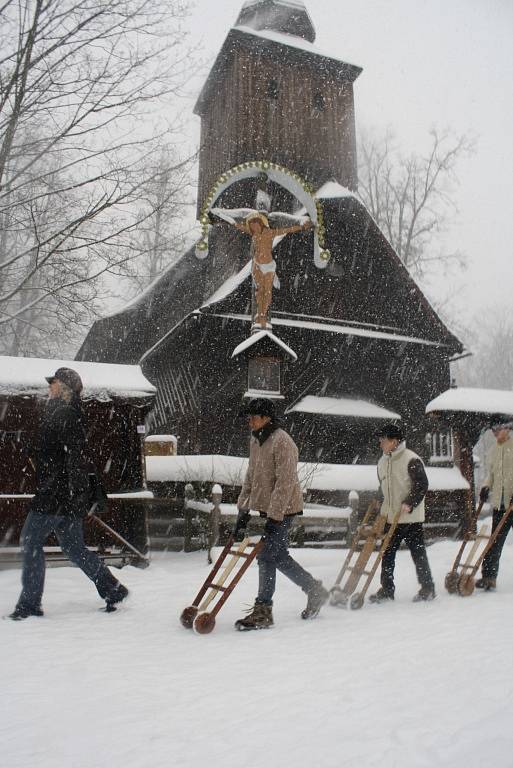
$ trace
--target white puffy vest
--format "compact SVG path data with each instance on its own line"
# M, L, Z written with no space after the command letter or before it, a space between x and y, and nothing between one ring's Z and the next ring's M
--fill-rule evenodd
M510 436L508 440L501 445L497 444L493 447L490 459L488 477L485 484L490 488L490 502L494 508L499 508L501 503L501 498L504 491L504 503L507 508L513 495L513 437Z
M413 459L419 459L419 455L406 448L404 441L390 454L383 454L377 465L379 479L384 499L381 509L381 514L386 515L388 523L392 523L394 516L400 509L402 504L412 491L411 479L408 472L408 464ZM425 504L423 499L418 506L414 507L411 513L400 515L399 524L425 522Z

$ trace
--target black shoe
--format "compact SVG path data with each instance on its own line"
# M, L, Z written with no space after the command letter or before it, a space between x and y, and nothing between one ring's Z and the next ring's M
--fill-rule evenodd
M435 589L433 585L429 586L423 586L415 596L413 599L413 602L417 602L428 601L433 600L436 596Z
M384 589L382 586L378 591L378 592L374 594L369 597L369 602L374 603L382 603L388 601L394 601L394 592Z
M483 589L485 591L492 591L496 589L496 579L491 577L482 577L475 582L475 587L479 589Z
M321 608L325 605L329 598L329 593L323 586L321 581L316 581L314 585L307 594L308 598L306 607L301 614L301 618L306 620L316 618L320 612Z
M116 588L106 599L106 603L105 612L114 612L117 608L117 604L121 603L129 594L129 590L123 585L119 583Z
M44 614L41 608L34 609L28 608L21 606L16 606L15 610L7 617L15 621L23 620L32 616L37 617L42 617Z

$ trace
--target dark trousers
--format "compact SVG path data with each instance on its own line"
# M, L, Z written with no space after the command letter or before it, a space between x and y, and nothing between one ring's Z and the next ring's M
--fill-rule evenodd
M485 557L482 564L482 574L484 578L489 578L496 579L499 571L499 563L503 547L510 529L513 527L513 512L506 521L498 535L496 540ZM496 529L505 513L505 507L498 509L494 509L493 514L492 533Z
M83 521L73 517L43 514L36 512L29 512L21 534L23 553L22 589L17 606L34 610L40 607L44 588L45 566L44 544L52 532L55 534L64 553L72 563L79 567L94 583L101 597L105 599L114 592L119 583L96 554L86 548L83 535Z
M271 520L267 520L263 548L258 556L259 574L259 588L257 602L272 605L276 582L276 571L278 570L307 593L316 583L315 579L292 558L288 551L288 537L293 518L289 516L281 523L276 523Z
M430 588L434 586L426 551L424 540L422 523L398 524L382 560L381 579L381 586L388 592L393 593L395 589L394 580L394 571L396 554L403 540L409 549L416 568L417 578L421 586ZM391 527L387 525L385 531Z

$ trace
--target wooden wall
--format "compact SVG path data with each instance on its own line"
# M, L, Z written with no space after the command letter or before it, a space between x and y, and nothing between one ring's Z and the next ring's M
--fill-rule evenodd
M35 489L35 466L40 427L46 400L35 396L10 396L0 395L0 468L0 544L17 545L29 503L28 499L17 499L12 496L33 494ZM150 400L132 400L128 401L102 402L94 400L84 401L84 410L86 415L89 457L98 470L107 493L119 493L138 490L143 488L143 472L141 438L137 431L137 425L143 424L150 408ZM145 511L143 505L130 501L117 500L111 502L106 521L139 548L145 547ZM89 543L99 543L106 537L89 523L87 530Z
M347 80L338 79L322 69L322 63L298 66L296 60L278 59L269 52L257 56L252 50L238 48L215 83L202 116L198 209L200 210L214 182L227 169L248 160L265 159L279 163L295 171L319 186L332 177L353 190L357 185L357 176L353 84ZM274 80L277 88L277 98L271 98L267 92ZM319 93L323 98L324 110L315 109L315 103Z

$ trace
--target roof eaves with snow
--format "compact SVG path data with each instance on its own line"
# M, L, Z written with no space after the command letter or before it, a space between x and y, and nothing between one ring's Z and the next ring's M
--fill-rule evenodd
M278 337L268 330L262 330L253 334L248 338L239 344L232 353L232 359L246 352L253 347L267 341L278 347L293 360L296 361L297 357L296 353Z
M405 335L356 326L343 325L339 322L331 322L327 317L325 322L305 320L289 317L278 317L272 316L272 326L303 329L350 336L375 338L397 343L409 343L441 348L448 346L438 342ZM211 312L204 315L241 322L251 322L251 316L233 313L217 313ZM199 310L196 314L202 314Z
M257 30L244 26L238 26L231 29L215 61L194 108L194 114L202 115L210 98L211 91L218 81L220 74L226 70L227 63L235 53L236 48L240 45L253 48L261 53L267 50L271 52L276 51L277 55L294 57L298 63L315 63L319 60L323 59L323 71L336 77L352 82L361 74L362 68L346 62L339 58L325 53L307 41L295 36L270 30Z
M426 408L426 413L442 412L449 413L455 413L496 414L513 415L513 391L492 389L459 387L449 389L431 401Z
M81 377L84 387L82 395L83 399L107 399L111 397L132 398L145 398L154 396L157 390L144 376L139 366L76 361L2 356L0 360L0 395L46 395L49 387L45 377L53 375L58 368L67 367L76 370Z
M287 413L298 412L333 417L342 417L387 420L397 420L401 418L399 414L384 408L372 402L346 397L328 397L308 395L287 410Z

